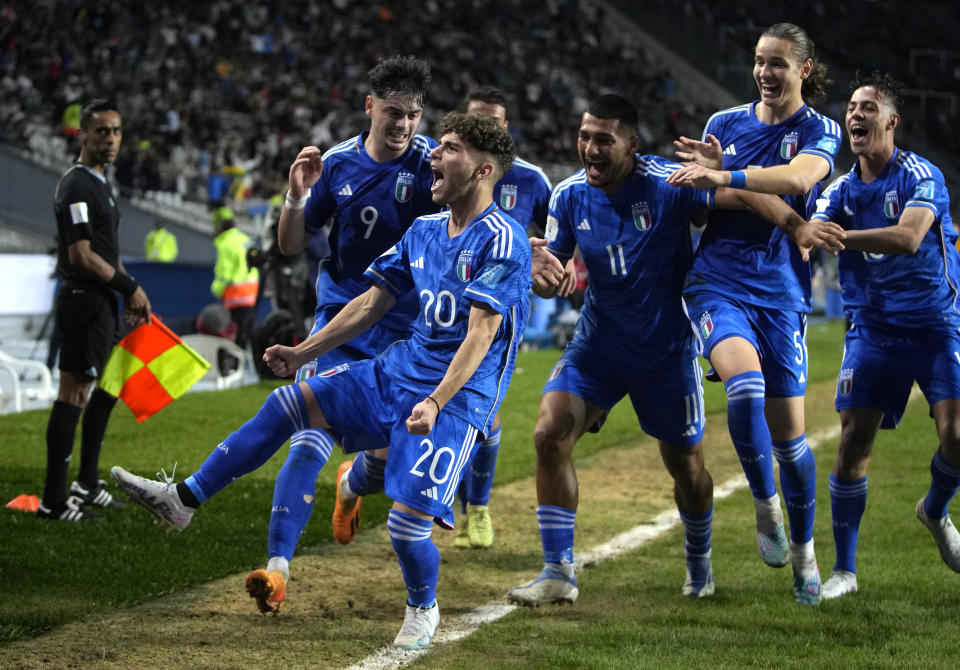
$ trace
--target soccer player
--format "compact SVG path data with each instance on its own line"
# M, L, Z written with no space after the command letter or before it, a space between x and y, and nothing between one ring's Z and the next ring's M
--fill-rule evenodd
M89 392L101 375L111 347L117 340L117 294L124 296L124 320L132 326L150 319L150 302L144 290L126 272L119 257L118 230L121 214L105 176L106 167L116 159L122 139L122 121L115 102L98 98L81 109L79 137L82 148L76 163L59 179L54 196L54 208L57 222L58 268L63 280L54 306L60 329L60 376L58 393L47 424L47 467L43 496L37 512L41 518L74 522L102 518L95 508L123 505L108 492L98 476L98 463L102 442L116 398L97 386ZM82 413L81 456L78 476L67 492L66 481L76 430Z
M918 383L930 406L940 444L930 462L931 482L928 493L916 504L916 516L930 530L948 567L960 573L960 537L948 513L948 505L960 486L960 370L956 352L960 350L960 315L956 301L960 277L960 258L956 250L957 231L951 219L949 197L941 171L924 158L895 146L895 131L901 120L898 109L902 87L888 75L877 73L855 80L844 120L850 147L857 159L852 169L832 183L818 202L812 223L829 220L848 229L838 265L845 309L853 324L847 334L835 400L842 424L838 455L829 480L836 558L832 576L823 585L823 598L835 598L858 591L856 556L859 527L867 497L867 468L878 428L894 428L901 419L914 381Z
M797 216L778 198L723 189L707 191L672 188L665 179L680 166L659 157L636 155L638 114L634 105L620 95L607 94L592 100L583 116L577 146L583 169L559 184L551 197L547 229L548 249L565 261L579 245L591 279L575 335L546 381L533 438L537 454L537 514L545 561L542 573L531 582L508 591L508 599L522 605L575 601L579 592L573 563L574 525L578 503L578 486L572 455L574 444L586 431L597 432L611 408L628 394L642 429L658 441L661 456L674 481L674 495L685 530L686 579L681 593L696 597L710 596L715 590L711 561L712 480L705 466L701 444L705 421L696 341L683 310L681 290L693 256L688 223L691 214L707 206L754 207L766 217ZM534 291L549 297L556 289L534 282Z
M758 548L765 563L778 568L792 561L794 598L803 605L819 603L821 586L812 537L815 503L816 463L804 436L804 398L807 371L806 326L811 304L811 266L784 232L748 213L712 212L684 288L684 300L702 348L728 395L728 428L755 500ZM705 127L702 143L680 137L678 157L693 162L668 178L673 185L705 188L722 186L780 195L806 220L825 179L831 174L841 139L839 124L808 107L804 98L821 96L827 81L825 65L816 62L814 45L804 30L786 22L767 27L756 43L753 74L761 99L714 114ZM786 537L771 455L780 463L780 481L790 523L790 542Z
M364 109L371 122L369 129L322 154L316 146L303 148L289 169L289 188L279 221L278 244L283 254L294 255L304 250L313 235L324 235L328 224L330 255L318 273L316 288L318 302L313 333L321 330L349 301L365 291L364 271L374 259L397 242L416 217L439 210L431 197L432 174L428 154L437 142L417 133L431 79L428 62L410 57L391 57L382 61L367 73L370 86ZM253 571L246 582L250 594L272 591L268 598L256 598L262 612L277 612L282 607L290 574L289 563L311 513L318 474L332 454L333 442L323 431L307 429L293 434L288 457L277 477L270 521L267 568ZM418 308L416 295L401 297L391 311L366 332L302 366L295 377L299 381L334 369L339 365L372 357L398 339L405 339ZM337 479L337 499L333 520L334 538L343 545L353 540L360 523L360 495L382 490L385 451L361 452L354 461L341 464ZM387 445L372 442L359 448L377 450Z
M461 513L456 528L455 546L463 548L487 548L493 544L494 532L489 507L489 502L501 437L501 422L499 415L495 418L493 430L478 447L466 470L458 492ZM494 202L526 228L529 236L543 235L552 185L543 170L519 157L515 157L511 168L497 183L494 190ZM503 92L493 86L484 86L470 91L465 98L464 107L466 113L495 119L504 129L508 129L506 98Z
M399 341L373 359L344 363L326 376L316 375L273 392L257 415L213 450L198 472L178 484L146 480L115 466L111 473L131 497L175 529L185 529L197 507L236 478L264 463L296 429L311 425L349 450L365 447L372 438L390 446L385 475L386 494L394 501L387 525L408 592L405 621L393 644L411 650L429 645L440 617L435 595L440 556L430 537L433 523L446 524L463 468L480 435L487 433L509 384L528 307L527 292L531 284L531 249L521 226L492 203L493 185L509 168L515 151L511 137L493 121L451 112L440 124L441 142L431 153L434 202L450 206L444 213L419 217L396 245L375 260L364 274L373 287L354 299L322 329L294 348L275 345L263 356L277 374L286 374L358 335L382 317L400 296L412 291L420 302L409 339ZM559 264L549 269L555 283L562 274Z

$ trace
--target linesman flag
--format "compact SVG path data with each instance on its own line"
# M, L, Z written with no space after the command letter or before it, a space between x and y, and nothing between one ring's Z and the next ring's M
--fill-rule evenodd
M131 410L138 422L142 422L183 394L204 375L210 364L161 322L156 316L152 315L151 322L142 324L121 339L111 352L100 381L101 388L124 401Z

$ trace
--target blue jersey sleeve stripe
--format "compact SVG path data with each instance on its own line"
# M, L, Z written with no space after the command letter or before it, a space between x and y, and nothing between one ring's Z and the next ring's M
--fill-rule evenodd
M354 147L358 145L360 139L359 135L340 143L331 148L321 156L321 160L326 161L330 156L347 151L351 151Z
M368 278L387 288L394 297L398 297L401 295L401 291L395 286L383 275L372 268L368 268L365 273Z
M492 296L488 294L480 292L475 289L469 287L464 290L465 293L471 293L486 299L488 301L493 303L499 307L503 307L502 303Z
M715 112L708 120L704 127L704 130L701 137L701 141L706 141L706 136L711 125L715 120L722 116L734 114L749 114L749 110L753 103L745 103L745 104Z
M924 207L929 209L933 212L935 216L939 214L939 210L937 206L933 203L927 201L915 200L910 200L905 203L904 208L911 207Z
M576 184L585 183L585 174L582 169L570 177L560 182L554 189L550 199L549 206L552 210L555 206L556 200L560 194Z

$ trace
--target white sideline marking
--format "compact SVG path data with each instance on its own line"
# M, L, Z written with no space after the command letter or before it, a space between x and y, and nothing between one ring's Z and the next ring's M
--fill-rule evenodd
M675 508L662 512L650 522L637 526L590 550L579 554L575 562L578 567L591 566L637 548L672 529L680 523L679 512ZM496 621L517 609L516 605L494 602L478 607L463 615L442 619L442 626L431 644L436 645L457 641L473 633L482 625ZM384 647L346 670L395 670L428 652L431 647L419 650L404 650L392 647ZM747 479L740 473L714 488L714 500L720 500L747 486ZM832 428L817 432L807 438L809 448L815 449L823 443L838 436L841 430L838 424Z

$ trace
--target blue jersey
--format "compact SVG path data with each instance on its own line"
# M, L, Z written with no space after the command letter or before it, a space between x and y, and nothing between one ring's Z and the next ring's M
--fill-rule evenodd
M484 303L503 316L503 320L489 349L473 376L446 405L443 410L463 419L487 435L513 373L518 346L529 310L528 291L531 285L531 250L522 226L492 204L460 234L452 239L448 237L449 211L419 218L398 243L374 262L367 271L367 277L398 297L410 291L419 298L419 313L413 321L411 338L394 343L380 355L385 371L399 386L412 393L425 396L439 384L467 333L469 315L473 302Z
M927 160L913 153L897 149L883 172L867 185L860 180L859 161L851 171L834 181L819 200L813 218L833 221L847 229L866 230L896 225L905 208L922 207L933 211L934 221L915 254L876 254L849 249L839 252L839 266L844 305L854 324L869 326L883 330L891 327L957 329L960 325L958 290L960 283L960 257L956 249L957 233L949 212L949 196L941 171Z
M664 179L681 166L659 157L637 155L635 168L629 180L612 196L588 184L583 169L558 184L551 198L546 234L549 249L565 261L579 245L590 276L580 326L615 339L620 345L643 349L646 359L677 352L693 338L691 328L682 308L681 289L692 258L689 219L693 212L712 205L714 191L672 187Z
M752 305L797 311L809 312L811 307L811 268L788 237L772 223L749 212L716 210L712 212L700 242L692 270L687 280L688 290L708 289ZM718 138L723 148L723 170L740 170L785 165L801 152L826 159L832 174L835 158L841 144L841 128L836 122L804 106L788 120L771 126L756 119L754 102L718 112L707 123L703 136L711 134ZM822 180L808 194L783 196L784 200L806 220L812 211L814 202L822 187Z
M550 180L541 168L518 157L514 160L512 168L495 184L494 201L503 210L516 220L529 232L540 232L544 229L552 187Z
M377 162L367 154L363 143L369 132L365 132L335 146L323 155L323 169L320 178L310 191L305 210L305 230L313 236L329 223L331 227L328 238L331 253L317 279L318 311L328 305L345 304L366 290L368 283L361 277L370 263L399 240L416 217L441 209L431 199L432 176L429 155L436 142L426 136L415 134L407 151L393 161ZM415 296L402 301L381 321L381 325L399 330L405 329L416 310Z

